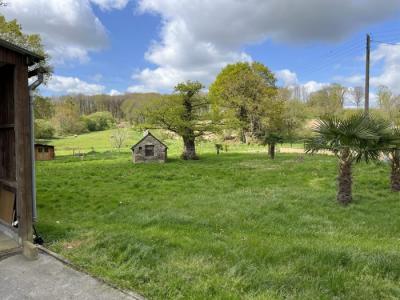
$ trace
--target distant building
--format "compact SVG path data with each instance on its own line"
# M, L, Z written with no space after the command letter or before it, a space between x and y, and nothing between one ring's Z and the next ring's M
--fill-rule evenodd
M152 162L158 162L165 163L167 158L167 153L168 147L149 132L146 132L144 137L136 144L132 147L133 163Z
M55 151L54 146L41 144L35 144L35 160L39 161L54 160L55 158Z

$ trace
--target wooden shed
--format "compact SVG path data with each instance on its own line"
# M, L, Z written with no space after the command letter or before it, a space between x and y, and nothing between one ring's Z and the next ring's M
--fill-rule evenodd
M42 144L35 144L35 160L37 161L41 161L54 160L55 158L55 150L54 146L50 145Z
M162 142L149 132L146 132L141 140L132 147L133 163L152 162L162 162L160 163L166 162L167 157L167 153L168 147Z
M27 256L33 239L33 219L36 213L35 204L35 191L33 150L33 129L32 110L30 92L42 83L43 75L38 64L44 58L32 52L0 39L0 254L5 251L10 251L11 248L22 249ZM28 80L31 76L33 82L29 87Z

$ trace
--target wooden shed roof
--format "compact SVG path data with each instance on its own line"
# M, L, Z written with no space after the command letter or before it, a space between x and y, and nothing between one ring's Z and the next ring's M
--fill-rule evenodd
M166 147L167 150L168 148L168 146L166 145L152 134L150 133L152 132L148 132L145 136L134 145L133 145L131 149L133 150L134 148L149 136L153 137L156 140L161 144Z
M45 147L54 148L54 146L52 145L43 144L35 143L35 145L33 146L38 147Z
M41 61L44 60L44 57L31 51L14 44L9 42L5 40L0 38L0 47L6 48L7 49L25 56L29 58L31 60L28 62L31 66L32 65Z

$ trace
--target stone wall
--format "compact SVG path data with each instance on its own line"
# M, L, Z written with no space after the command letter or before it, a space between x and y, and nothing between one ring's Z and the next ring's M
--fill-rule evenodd
M150 162L165 162L167 158L167 148L161 143L151 135L147 135L139 144L135 145L133 152L133 163ZM154 156L146 156L146 150L148 155L153 147Z

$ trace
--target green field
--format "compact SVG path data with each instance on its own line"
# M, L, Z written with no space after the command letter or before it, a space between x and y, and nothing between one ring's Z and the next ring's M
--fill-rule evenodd
M117 150L112 148L110 138L113 134L113 130L105 130L107 131L102 131L61 138L56 138L49 141L39 141L53 145L56 147L56 156L71 156L75 150L75 152L87 153L92 151L101 152L118 152ZM169 137L157 130L153 132L160 138L170 147L168 152L170 156L179 156L182 150L182 144L181 139ZM245 145L228 142L228 152L266 152L266 147L255 145ZM120 151L129 152L131 147L140 140L143 134L137 131L129 130L128 137ZM215 153L215 147L214 143L208 141L200 140L197 144L198 153ZM302 144L283 144L279 146L285 147L302 148Z
M180 142L168 139L171 160L165 164L132 164L128 149L141 135L133 132L123 152L110 151L109 140L110 132L101 132L82 136L55 140L58 157L54 162L37 162L38 190L39 230L43 235L49 248L59 253L84 270L124 288L134 290L152 299L400 299L400 196L389 191L389 169L387 165L363 164L355 168L354 203L347 207L340 207L335 200L336 160L332 157L279 154L274 162L266 157L265 148L245 145L231 146L229 152L217 156L211 143L199 143L200 161L183 161L179 160ZM82 160L67 155L79 140L81 149L98 151Z

